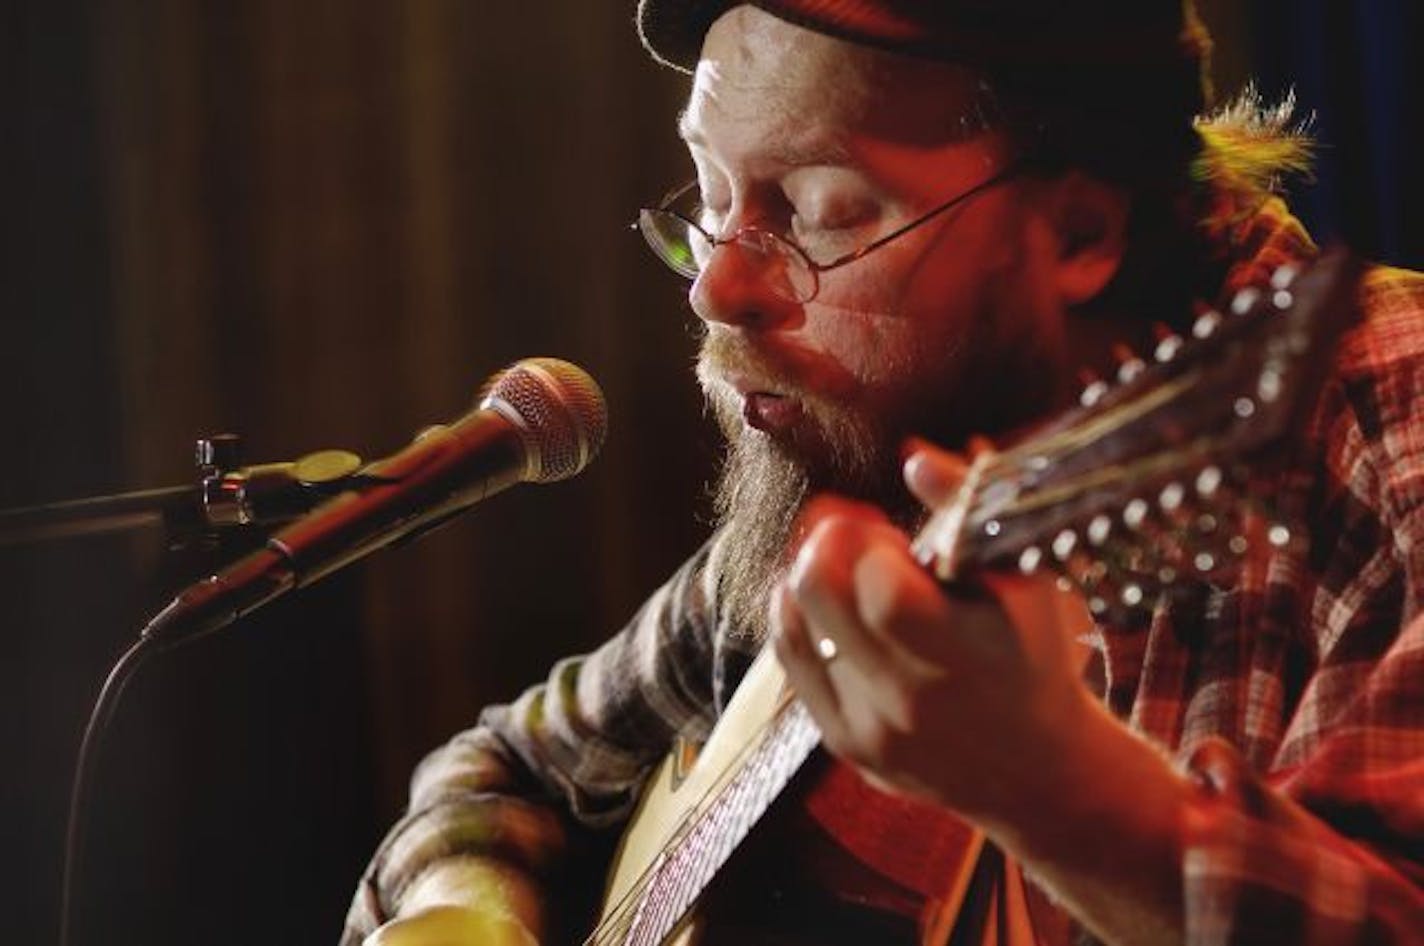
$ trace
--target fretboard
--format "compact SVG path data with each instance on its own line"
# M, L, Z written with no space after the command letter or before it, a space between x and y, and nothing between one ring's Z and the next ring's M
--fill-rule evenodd
M658 946L674 930L724 864L774 802L819 743L821 733L805 708L798 700L790 700L758 740L747 751L730 779L700 805L672 842L616 911L585 941L585 946Z

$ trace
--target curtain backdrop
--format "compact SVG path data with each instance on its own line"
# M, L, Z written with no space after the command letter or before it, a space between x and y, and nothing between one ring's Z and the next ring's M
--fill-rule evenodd
M545 671L554 657L597 644L701 541L704 485L715 445L690 378L694 341L681 285L654 262L628 225L640 206L689 173L672 128L682 83L641 54L628 10L570 0L544 5L438 0L60 2L20 0L1 19L6 136L5 383L0 507L192 481L192 439L218 430L242 433L249 462L283 459L337 445L373 458L402 446L422 427L466 412L485 376L521 356L556 355L583 365L603 384L613 421L602 457L577 481L512 491L415 545L385 552L223 634L160 658L131 683L100 761L84 902L86 943L332 942L362 863L404 802L406 779L419 756ZM7 781L8 943L53 941L65 796L81 725L109 662L174 590L235 551L166 553L160 535L145 531L0 550L0 625L7 631L5 756L20 776Z
M336 445L374 458L402 446L418 428L466 411L480 379L519 356L553 354L581 363L603 383L613 420L603 456L574 482L512 491L417 544L385 552L223 634L162 657L133 680L98 765L84 903L85 943L330 943L366 854L399 811L412 764L492 701L509 698L562 654L596 645L706 534L704 487L718 449L689 377L695 339L681 289L626 228L637 208L689 173L672 129L685 81L646 60L631 29L631 2L518 4L475 0L11 1L0 15L0 207L8 240L0 260L1 508L192 481L191 441L218 430L242 433L249 462L282 459ZM236 553L239 544L174 553L151 531L0 548L1 707L9 943L54 940L65 797L81 726L106 667L174 590ZM1303 205L1322 228L1358 224L1390 259L1421 265L1417 152L1408 135L1420 88L1411 3L1202 3L1218 35L1219 85L1226 93L1254 70L1272 94L1294 75L1304 109L1320 113L1323 189Z
M1424 105L1424 12L1414 0L1256 0L1248 8L1255 71L1263 91L1275 99L1294 88L1304 115L1313 115L1320 146L1316 185L1301 190L1295 206L1320 238L1342 237L1371 257L1411 268L1424 268L1424 183L1418 171L1424 164L1424 150L1417 127Z

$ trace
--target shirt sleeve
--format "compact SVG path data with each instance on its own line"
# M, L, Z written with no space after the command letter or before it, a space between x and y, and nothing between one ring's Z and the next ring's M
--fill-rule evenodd
M1375 327L1348 350L1341 408L1327 441L1339 446L1334 472L1342 487L1337 508L1355 508L1359 514L1337 516L1344 526L1327 532L1333 550L1351 544L1378 548L1362 567L1361 580L1344 581L1327 570L1318 583L1313 645L1316 661L1275 763L1258 774L1226 739L1212 739L1193 748L1186 764L1199 790L1183 827L1186 941L1191 944L1297 943L1318 945L1419 943L1424 935L1424 620L1419 601L1424 587L1424 418L1418 413L1424 392L1424 287L1416 276L1377 270L1366 289ZM1379 581L1362 580L1374 569Z
M593 653L558 661L544 683L532 687L509 705L487 708L475 727L460 733L425 759L413 774L409 807L378 848L360 882L346 920L341 946L356 946L379 925L400 914L404 896L429 868L448 857L492 858L505 871L513 870L541 893L556 883L577 827L606 828L628 816L646 774L679 735L701 740L713 724L712 668L714 628L708 546L703 548L646 602L628 626Z
M1255 775L1226 740L1214 739L1196 748L1187 764L1199 791L1185 822L1184 849L1186 942L1198 946L1284 942L1318 945L1417 943L1424 932L1424 692L1424 619L1415 619L1378 666L1348 717L1339 721L1314 758L1301 769L1263 777Z

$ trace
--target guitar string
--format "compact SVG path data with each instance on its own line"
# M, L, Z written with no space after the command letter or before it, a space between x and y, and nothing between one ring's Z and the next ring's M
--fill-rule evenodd
M627 920L629 924L636 922L639 910L645 913L648 906L646 890L656 878L658 871L662 870L670 855L666 853L642 872L609 915L609 925L623 925L622 921ZM714 798L737 773L738 767L751 753L755 752L775 722L774 718L760 726L732 762L723 771L708 792L698 799L693 808L694 815L706 806L709 798ZM600 925L588 942L601 944L605 941L597 937L604 924ZM674 837L672 844L676 844L688 829L684 828Z
M680 870L694 830L712 814L730 811L736 813L735 830L723 832L721 863L726 860L819 741L819 734L803 706L793 700L780 714L757 729L757 736L721 774L714 788L699 800L694 821L676 839L666 855L647 868L585 943L591 946L604 946L631 929L631 937L620 941L628 943L643 943L642 930L655 936L650 943L676 927L687 907L711 878L707 862L701 866L701 886L690 892L679 884L673 887L681 890L681 905L663 895L663 888L648 891L672 870ZM747 776L753 765L752 754L758 762L781 757L786 759L772 779ZM787 747L796 750L789 754L775 751ZM668 910L678 908L668 923ZM748 790L759 787L763 790L752 795ZM739 806L727 807L739 799L744 799Z
M748 758L759 751L770 738L785 710L758 727L741 751L724 769L705 794L693 806L694 820L703 816L746 766ZM600 931L606 926L612 926L620 917L625 918L643 904L639 901L647 888L668 861L670 854L656 860L643 871L609 914L606 922L599 925L585 942L585 946L605 946L606 941L600 937ZM692 822L675 836L671 844L677 845L690 829Z
M702 819L679 847L671 862L671 868L660 877L667 891L663 908L654 917L648 928L649 939L655 943L675 927L705 883L708 849L703 842L718 812L733 811L737 813L737 833L741 834L746 821L745 814L749 801L754 800L756 787L763 783L768 761L779 741L774 734L746 766L734 785L720 797L714 809Z
M699 856L690 869L674 875L673 885L679 889L673 900L670 921L654 932L659 935L670 931L741 841L760 818L820 738L801 704L796 704L783 718L783 723L767 741L741 781L742 790L729 794L727 805L738 815L734 830L723 834L717 848L702 848ZM693 850L698 852L699 831L688 841ZM798 752L798 736L805 749Z
M669 915L676 912L678 884L669 882L667 878L678 876L686 859L686 851L705 820L705 816L695 820L688 831L683 833L650 879L651 892L642 895L643 905L634 920L634 927L630 941L635 944L655 944L661 937L665 926L675 926L676 916L672 917L673 923L668 923Z
M740 779L726 794L726 798L712 807L703 823L707 828L705 834L711 836L713 844L709 845L697 842L696 831L689 842L695 853L684 875L674 883L681 888L676 898L678 905L685 909L710 880L712 873L724 860L718 856L728 837L744 835L748 812L755 807L758 787L764 785L770 759L774 756L779 733L774 733L767 743L751 762L746 776ZM725 833L718 830L730 817L733 821L730 833Z

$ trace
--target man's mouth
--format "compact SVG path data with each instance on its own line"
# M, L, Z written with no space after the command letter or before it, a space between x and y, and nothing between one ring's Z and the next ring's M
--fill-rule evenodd
M773 434L787 434L799 421L802 415L802 405L798 400L785 395L764 391L750 391L742 395L742 414L744 422L752 428Z

